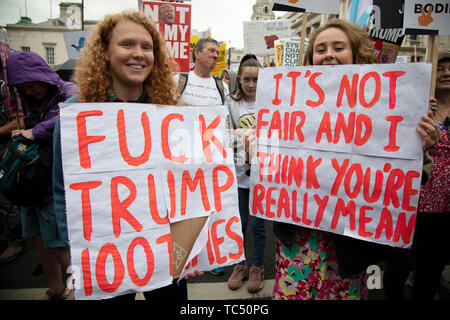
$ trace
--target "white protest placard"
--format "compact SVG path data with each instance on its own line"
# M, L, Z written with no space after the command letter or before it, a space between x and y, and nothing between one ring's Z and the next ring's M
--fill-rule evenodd
M285 40L284 42L283 55L283 66L298 66L300 49L300 41L298 40Z
M410 247L413 237L422 170L423 155L421 138L415 129L423 114L427 114L431 65L422 63L414 64L312 66L306 67L286 67L262 69L259 74L256 105L260 108L255 112L256 122L257 149L252 164L251 180L252 184L250 208L253 215L258 217L336 233L398 247Z
M173 260L178 261L173 249L171 225L191 219L204 217L208 218L197 239L183 269L187 272L194 269L206 271L222 266L235 264L243 259L243 242L237 197L237 188L231 143L226 124L228 113L222 106L194 107L159 107L147 104L109 103L80 103L63 105L61 109L61 140L68 227L71 251L72 269L82 270L75 275L75 299L103 299L131 292L149 291L173 283ZM180 242L180 250L188 254L191 248L185 248ZM193 230L181 230L188 235Z
M192 8L190 4L186 4L173 2L169 3L160 1L139 1L139 9L143 12L151 17L156 23L160 33L164 38L171 57L173 58L178 66L171 66L173 72L189 72L190 35L191 31L191 16Z
M407 33L423 33L423 31L427 31L431 33L442 35L450 35L450 5L448 0L407 0L404 4L404 20L403 27L407 29Z
M259 56L264 56L273 55L274 47L274 42L279 39L290 38L291 36L290 20L286 19L281 19L277 20L271 20L257 21L243 22L244 36L244 52L248 53L252 53Z
M340 0L323 0L319 1L315 0L271 0L272 10L289 11L293 9L292 11L297 11L294 9L315 13L322 13L335 14L339 13Z

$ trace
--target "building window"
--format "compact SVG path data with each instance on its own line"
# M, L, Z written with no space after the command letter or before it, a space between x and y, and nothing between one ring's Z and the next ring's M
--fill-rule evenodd
M30 51L30 47L26 47L22 46L21 49L23 51Z
M46 59L48 64L51 65L55 64L54 53L54 48L52 47L45 47Z

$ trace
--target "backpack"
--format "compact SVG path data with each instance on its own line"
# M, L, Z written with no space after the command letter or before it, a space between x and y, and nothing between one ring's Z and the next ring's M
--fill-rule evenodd
M13 204L24 207L37 206L43 204L46 198L48 182L51 172L51 166L43 165L39 148L39 144L27 139L20 135L14 141L10 141L5 151L0 159L0 193Z
M179 76L178 84L178 88L181 96L184 91L187 84L188 76L188 74L187 73L180 73ZM223 84L222 80L219 78L214 76L215 83L221 97L222 103L223 105L225 102L225 96Z

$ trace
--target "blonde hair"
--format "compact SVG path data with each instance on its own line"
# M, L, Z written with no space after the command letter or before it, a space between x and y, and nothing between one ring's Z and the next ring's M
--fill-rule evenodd
M324 25L315 30L312 34L309 40L309 44L304 58L303 65L313 65L314 45L316 39L319 34L325 30L331 28L337 28L343 31L348 36L352 50L353 56L353 64L369 64L374 63L377 61L373 47L367 32L356 24L340 19L331 19Z
M143 26L148 31L152 38L153 42L154 63L151 72L143 84L143 88L147 91L148 96L152 103L159 104L167 104L174 105L178 104L180 96L172 76L169 64L166 44L150 17L141 12L133 10L127 10L117 14L107 15L102 21L98 22L95 29L91 34L85 46L82 50L74 74L74 80L79 89L79 94L78 98L80 102L102 102L109 101L109 90L112 86L112 80L109 62L106 59L109 42L112 36L112 31L119 21L128 20Z

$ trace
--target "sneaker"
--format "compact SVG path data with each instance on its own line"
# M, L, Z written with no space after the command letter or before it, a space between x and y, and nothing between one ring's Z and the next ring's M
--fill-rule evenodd
M238 264L234 267L233 273L228 280L228 286L231 290L235 290L239 289L242 285L243 281L246 277L247 273L247 266Z
M264 277L264 270L265 269L254 266L253 265L250 269L249 274L249 278L247 288L248 292L252 293L256 293L262 290L263 289Z
M222 266L221 268L217 268L210 271L210 273L217 276L219 275L223 275L224 273L224 269Z

